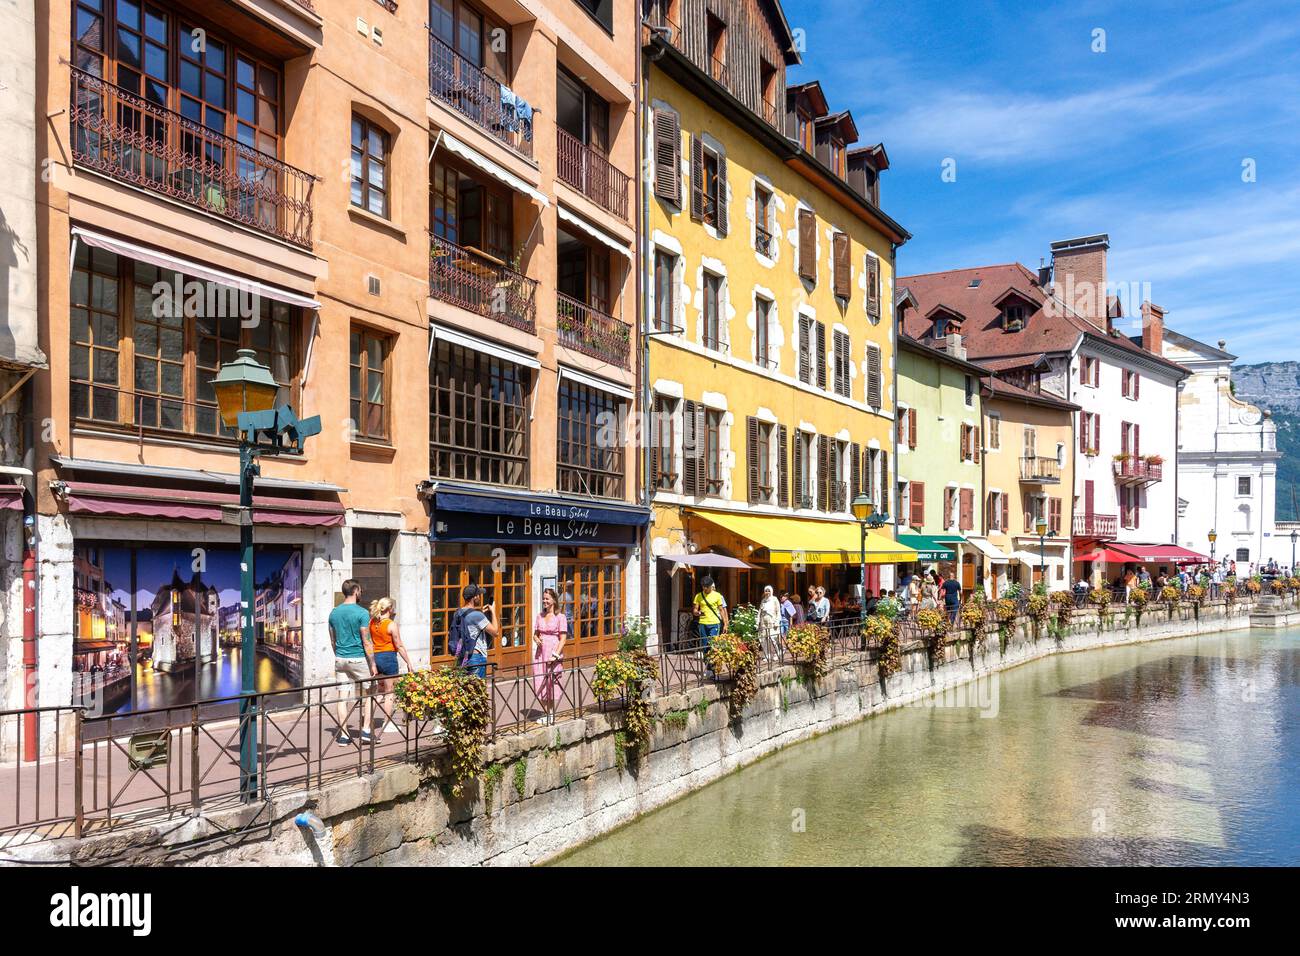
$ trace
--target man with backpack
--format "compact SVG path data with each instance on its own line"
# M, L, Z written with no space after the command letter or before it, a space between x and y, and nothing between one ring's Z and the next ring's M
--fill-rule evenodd
M477 585L472 583L465 586L462 592L463 605L454 613L450 623L448 649L455 657L456 665L481 678L486 678L488 638L498 638L500 631L494 604L484 605L484 590Z

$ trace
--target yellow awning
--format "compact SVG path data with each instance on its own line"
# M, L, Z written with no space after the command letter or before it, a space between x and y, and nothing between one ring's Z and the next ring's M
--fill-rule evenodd
M767 549L769 564L858 564L860 560L860 527L854 521L830 521L692 509L690 513ZM881 564L916 561L916 551L895 541L884 532L868 530L866 546L866 564Z

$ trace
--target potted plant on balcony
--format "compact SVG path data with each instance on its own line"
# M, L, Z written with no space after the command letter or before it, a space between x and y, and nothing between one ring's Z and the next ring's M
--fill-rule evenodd
M1128 462L1133 456L1127 452L1121 452L1113 455L1113 460L1121 465Z
M1154 465L1162 465L1164 461L1163 457L1158 454L1145 455L1143 459L1147 464Z

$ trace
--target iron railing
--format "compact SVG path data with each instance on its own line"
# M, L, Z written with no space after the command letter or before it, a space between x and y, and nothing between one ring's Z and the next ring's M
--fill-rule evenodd
M601 207L625 220L628 218L628 201L630 177L611 163L607 157L589 145L583 143L565 129L557 127L557 177L576 189Z
M570 296L557 292L557 321L559 342L565 346L623 369L629 369L631 337L631 327L628 323L604 313Z
M1145 459L1138 457L1130 457L1123 459L1117 459L1113 461L1113 469L1116 479L1122 484L1138 484L1162 481L1162 462Z
M306 248L312 245L312 193L315 177L276 158L73 66L71 70L71 121L72 155L77 165Z
M773 258L774 240L774 235L765 228L761 226L755 226L755 250L768 258Z
M1073 535L1083 537L1112 538L1116 536L1118 528L1118 516L1113 514L1077 513L1073 516Z
M363 681L360 690L350 681L252 695L244 716L239 716L242 697L232 696L120 715L93 716L83 707L54 707L0 712L0 848L56 837L90 835L113 827L178 815L192 816L237 804L243 797L238 745L245 720L257 722L258 772L253 799L265 801L283 793L319 787L332 780L372 773L385 766L427 759L445 748L445 732L434 720L414 721L383 693L378 677ZM487 665L490 736L522 730L540 719L573 718L621 708L623 701L597 701L591 683L598 655L593 653L562 659L549 681L542 681L531 663L509 666ZM682 692L718 681L709 670L702 638L677 634L653 650L660 693ZM861 632L858 614L848 611L828 623L828 660L873 649ZM759 636L760 671L769 671L794 661L778 633ZM898 622L900 645L908 648L928 635L906 615ZM23 750L25 724L35 721L35 760ZM363 742L360 732L366 723L379 732ZM1075 596L1081 607L1088 603L1086 591ZM346 730L350 742L338 744L341 728ZM1026 612L1024 596L1017 603L1017 613ZM1287 594L1283 600L1294 606L1297 595Z
M433 236L431 240L430 267L430 296L530 333L535 331L536 293L537 281L518 273L502 262L480 251L461 246L444 238Z
M522 111L512 90L455 50L430 31L429 36L429 89L431 98L443 103L521 155L531 159L533 155L534 120L529 110Z

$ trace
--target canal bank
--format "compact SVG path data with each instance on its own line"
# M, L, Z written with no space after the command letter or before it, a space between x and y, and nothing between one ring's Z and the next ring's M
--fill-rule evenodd
M873 649L836 658L825 677L814 680L792 666L762 672L760 689L737 722L728 720L725 683L654 698L655 724L650 751L638 761L624 749L619 711L597 713L497 739L487 747L488 770L457 799L450 796L443 757L397 765L309 790L280 793L266 806L205 810L201 816L132 826L79 840L51 840L9 852L37 859L85 862L134 862L371 865L527 864L547 861L784 747L944 691L960 693L980 707L996 706L996 685L981 682L1017 665L1058 653L1248 628L1250 606L1213 604L1201 608L1150 608L1140 621L1123 610L1078 610L1057 633L1023 618L1009 628L1004 644L995 630L974 654L961 633L950 637L933 669L924 643L902 647L899 671L881 688ZM309 809L324 821L319 838L294 826L293 817Z

